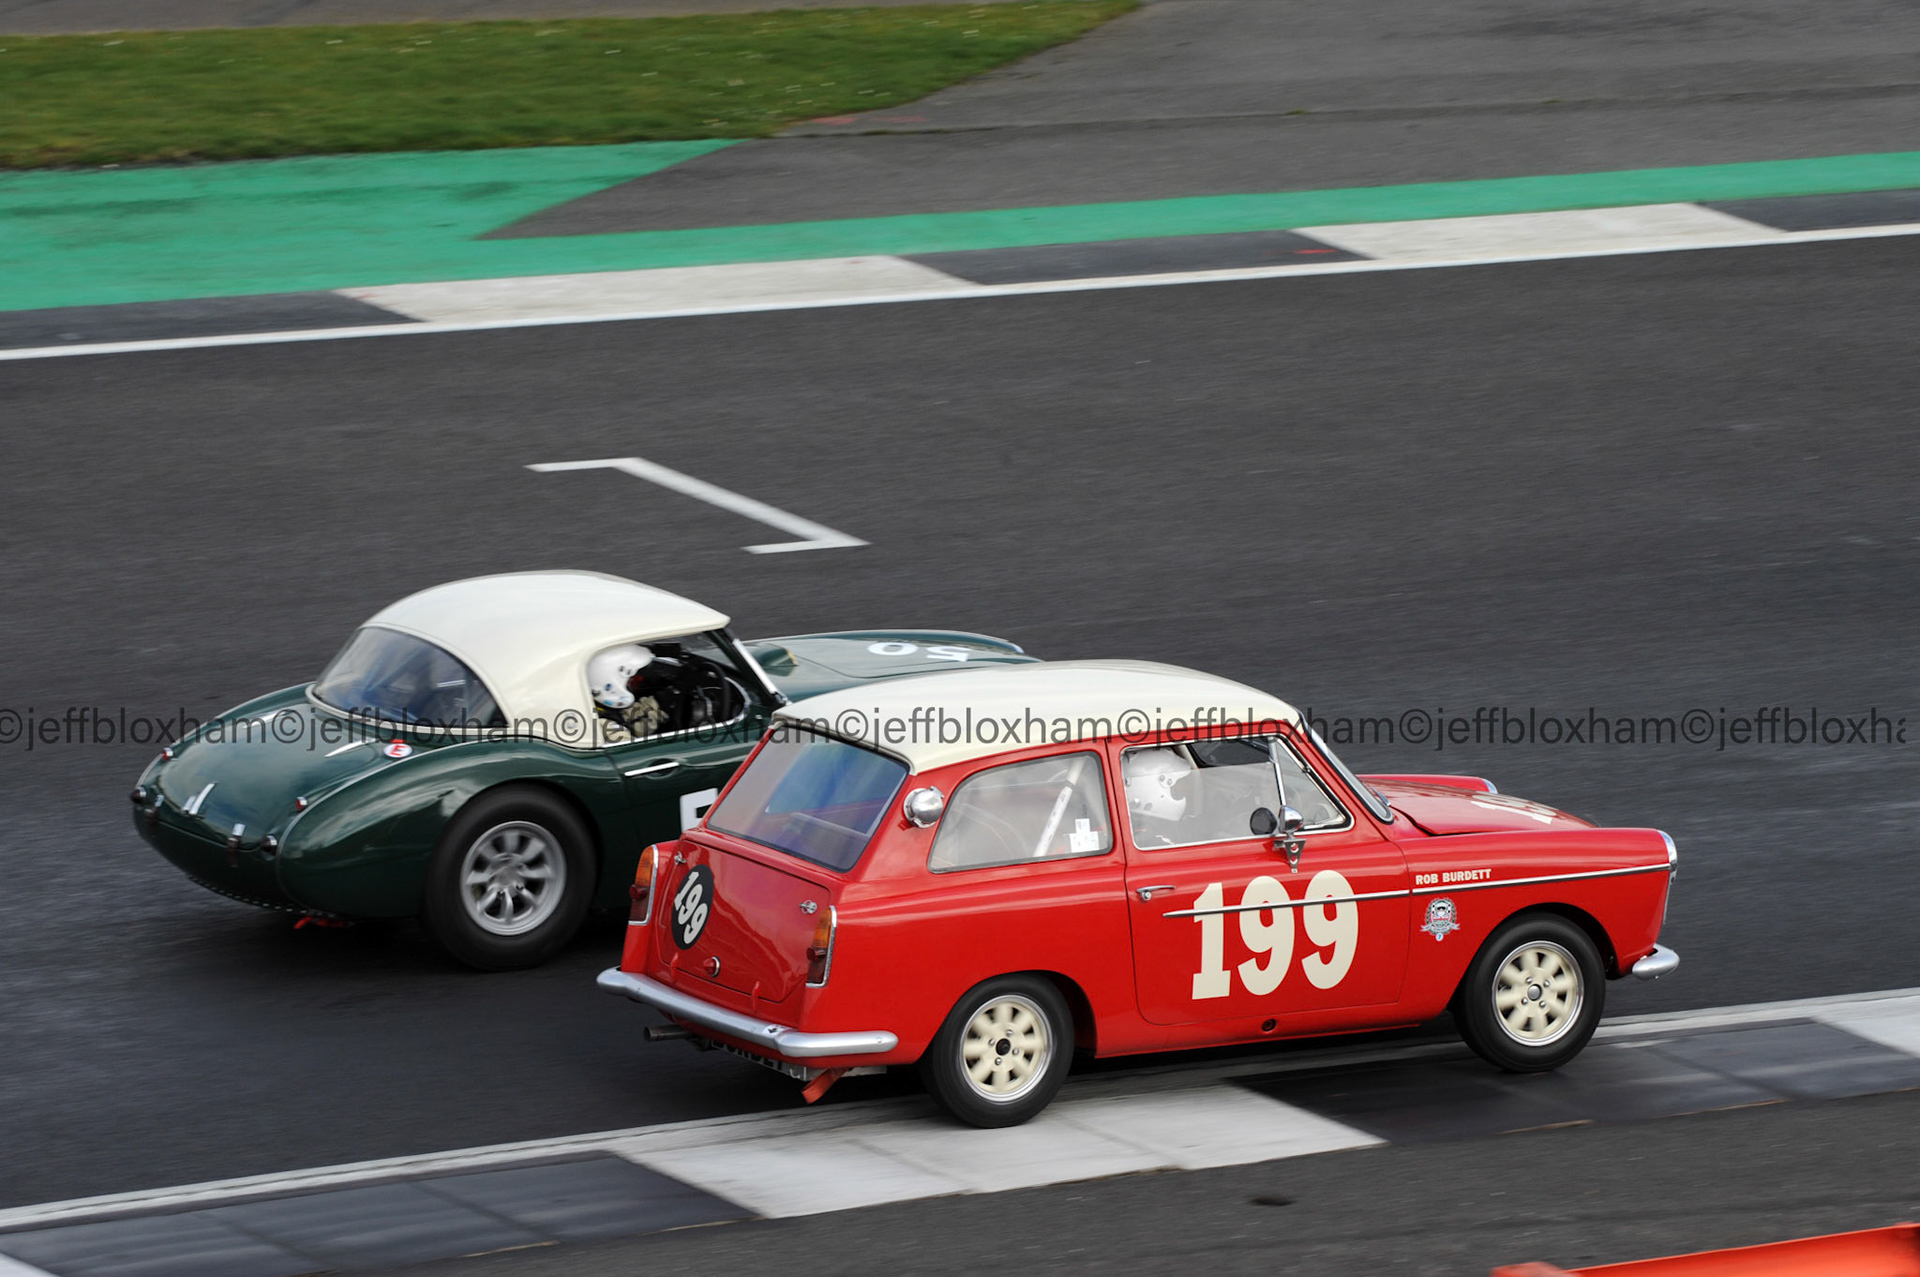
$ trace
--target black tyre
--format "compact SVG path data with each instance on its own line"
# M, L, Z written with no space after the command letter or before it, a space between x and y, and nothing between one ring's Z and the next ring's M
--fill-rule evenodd
M1541 1072L1558 1068L1579 1053L1591 1037L1604 1011L1605 973L1601 957L1591 938L1578 926L1555 915L1533 914L1516 918L1498 929L1475 956L1455 997L1454 1011L1461 1037L1483 1060L1511 1072Z
M927 1088L956 1119L976 1127L1005 1127L1024 1123L1040 1112L1056 1094L1070 1069L1074 1045L1073 1018L1059 990L1047 979L1031 976L1008 976L986 981L972 989L955 1005L919 1064Z
M594 886L593 838L582 820L563 800L546 791L525 786L491 791L471 801L449 822L428 864L422 918L431 935L454 957L469 966L488 971L528 968L545 962L572 938L587 912Z

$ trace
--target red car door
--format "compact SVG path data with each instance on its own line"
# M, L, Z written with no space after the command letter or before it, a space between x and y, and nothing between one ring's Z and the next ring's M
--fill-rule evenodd
M1399 847L1288 745L1281 756L1287 803L1306 817L1297 869L1264 837L1251 834L1248 820L1256 807L1279 808L1278 787L1264 737L1123 750L1118 767L1128 816L1127 881L1138 1003L1145 1019L1167 1025L1328 1011L1397 1002L1404 976L1409 930L1408 872Z

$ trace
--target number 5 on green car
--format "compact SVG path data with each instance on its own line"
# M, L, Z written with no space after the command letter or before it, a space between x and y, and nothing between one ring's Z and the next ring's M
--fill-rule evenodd
M1014 643L981 635L917 630L831 633L737 642L725 616L696 602L617 577L561 570L489 576L436 586L392 604L357 630L319 678L249 701L202 725L152 761L131 793L136 831L199 885L245 902L331 920L418 917L452 956L481 969L511 969L543 963L571 938L591 908L624 908L641 849L696 824L781 705L871 681L971 665L1030 661Z

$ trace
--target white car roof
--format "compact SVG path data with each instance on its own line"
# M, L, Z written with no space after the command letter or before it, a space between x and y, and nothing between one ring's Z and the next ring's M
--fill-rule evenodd
M584 663L596 652L617 644L671 638L723 628L730 618L697 602L617 576L585 571L554 570L482 576L438 585L406 597L377 613L366 624L407 632L438 645L465 662L490 690L510 722L531 717L552 721L564 710L573 710L594 720Z
M1177 723L1191 725L1204 716L1215 733L1227 724L1278 722L1301 727L1299 711L1273 695L1227 679L1172 665L1126 660L1097 660L989 666L895 679L813 697L780 710L778 716L877 747L906 760L915 773L1046 743L1094 740L1113 735L1146 743Z

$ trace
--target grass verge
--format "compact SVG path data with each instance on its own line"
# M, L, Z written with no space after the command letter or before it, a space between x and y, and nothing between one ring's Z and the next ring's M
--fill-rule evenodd
M1034 0L1030 3L873 9L799 10L677 18L435 23L0 38L0 168L409 150L440 150L765 136L796 120L871 110L907 101L1074 37L1136 6L1138 0Z

